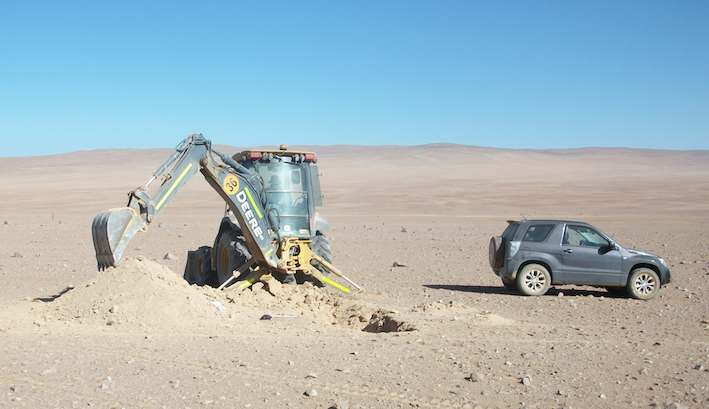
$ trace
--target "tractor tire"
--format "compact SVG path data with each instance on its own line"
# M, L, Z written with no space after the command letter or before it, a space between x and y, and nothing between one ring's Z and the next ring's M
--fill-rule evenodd
M329 241L326 235L320 231L316 231L316 235L312 239L312 241L309 246L313 252L330 264L332 264L332 253ZM330 272L320 263L314 260L313 265L319 270L326 276L330 276Z
M218 284L221 285L231 277L234 271L240 268L252 257L246 244L245 238L241 235L241 231L235 230L230 230L223 233L219 240L217 250L217 264L216 269ZM242 275L248 274L249 270Z
M189 284L195 284L199 286L205 285L206 281L214 275L214 271L211 266L211 247L203 246L196 251L188 251L188 259L185 270L184 277Z
M490 239L489 245L489 264L493 269L497 269L503 266L504 262L504 253L503 240L501 236L495 236Z

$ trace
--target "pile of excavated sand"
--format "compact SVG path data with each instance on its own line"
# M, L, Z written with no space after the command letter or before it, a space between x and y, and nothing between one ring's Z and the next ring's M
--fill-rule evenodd
M223 311L211 304L209 299L196 287L191 287L184 279L168 268L139 256L123 260L119 266L99 272L97 276L63 295L50 304L54 320L75 322L81 324L132 327L147 329L184 329L193 327L214 326L223 322Z
M188 330L195 331L227 325L246 320L254 320L265 315L300 315L312 318L320 323L374 332L408 331L414 329L413 325L397 321L386 312L363 301L356 295L346 294L331 287L320 288L307 283L303 285L284 285L273 279L263 282L258 282L244 292L233 288L218 292L214 288L190 285L179 275L167 267L139 256L124 259L119 266L102 271L94 278L64 294L48 305L49 310L44 316L54 320L85 325L119 327L125 330L157 331L164 330Z

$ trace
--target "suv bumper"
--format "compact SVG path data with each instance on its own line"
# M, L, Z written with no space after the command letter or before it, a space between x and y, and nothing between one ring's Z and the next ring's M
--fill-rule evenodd
M518 270L520 262L515 260L516 259L512 259L506 258L502 267L498 269L493 269L493 272L499 277L508 279L513 280L516 278L516 271Z

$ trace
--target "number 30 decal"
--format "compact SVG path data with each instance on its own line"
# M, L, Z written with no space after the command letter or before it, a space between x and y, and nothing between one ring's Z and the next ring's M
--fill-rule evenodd
M223 188L226 193L230 195L232 195L236 193L239 187L239 183L238 179L235 175L231 174L230 174L225 177L225 178L223 182Z

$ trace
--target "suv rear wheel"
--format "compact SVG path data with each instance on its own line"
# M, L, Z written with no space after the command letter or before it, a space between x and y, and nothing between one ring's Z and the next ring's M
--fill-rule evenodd
M528 296L539 296L545 294L551 286L551 276L548 270L544 266L537 264L528 264L521 269L516 278L517 286L521 293Z

